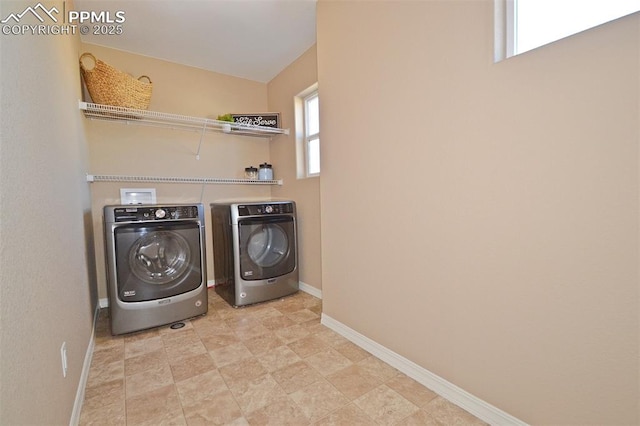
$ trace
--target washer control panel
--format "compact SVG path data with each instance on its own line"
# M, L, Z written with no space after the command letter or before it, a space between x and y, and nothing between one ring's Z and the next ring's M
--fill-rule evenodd
M267 204L242 204L237 206L238 212L238 216L242 217L243 216L270 215L273 214L291 214L295 211L292 203L269 203Z
M120 206L114 209L114 222L135 222L161 220L174 220L195 219L199 219L198 211L198 207L194 205L182 206Z

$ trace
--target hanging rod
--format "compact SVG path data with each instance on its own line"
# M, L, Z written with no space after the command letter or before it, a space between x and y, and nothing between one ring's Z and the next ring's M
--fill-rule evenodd
M129 124L137 124L166 127L177 129L201 131L213 131L236 135L268 138L281 134L289 135L289 129L275 128L234 123L206 118L202 118L170 113L142 110L98 104L79 101L79 108L84 111L86 117L92 119L121 122Z
M171 183L194 184L218 184L241 185L282 185L284 180L254 180L234 178L189 177L171 177L149 176L136 176L114 175L95 175L87 174L86 178L88 182L126 182L149 183Z

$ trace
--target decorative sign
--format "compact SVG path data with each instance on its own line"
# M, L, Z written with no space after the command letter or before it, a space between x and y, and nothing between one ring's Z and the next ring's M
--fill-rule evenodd
M279 128L280 124L279 113L258 113L254 114L231 114L233 118L235 123L245 125L262 126L264 127Z

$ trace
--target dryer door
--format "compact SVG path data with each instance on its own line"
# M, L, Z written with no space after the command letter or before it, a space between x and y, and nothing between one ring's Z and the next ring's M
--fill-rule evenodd
M272 278L287 274L293 271L296 266L296 244L295 223L293 217L287 216L242 219L238 221L240 257L240 275L245 280L259 280Z
M118 286L117 292L119 299L125 302L135 302L165 298L190 291L199 287L202 283L200 233L200 229L197 223L173 223L169 224L131 224L115 228L115 245Z

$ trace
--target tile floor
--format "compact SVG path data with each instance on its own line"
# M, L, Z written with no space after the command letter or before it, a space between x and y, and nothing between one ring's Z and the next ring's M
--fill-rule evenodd
M383 362L331 330L320 324L321 300L302 292L285 298L237 309L232 308L210 289L208 315L184 322L186 327L175 330L163 327L124 336L112 337L109 331L107 309L101 310L97 327L95 347L80 420L81 425L338 425L475 425L484 423Z

